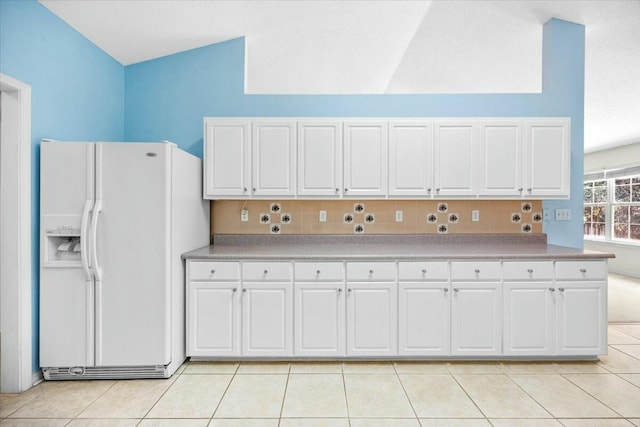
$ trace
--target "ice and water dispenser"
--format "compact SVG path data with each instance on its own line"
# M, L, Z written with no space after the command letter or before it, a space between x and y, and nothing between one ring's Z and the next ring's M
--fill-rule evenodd
M45 229L44 232L43 253L44 266L51 267L81 267L82 263L81 256L82 244L81 239L80 218L73 216L50 216L43 219Z

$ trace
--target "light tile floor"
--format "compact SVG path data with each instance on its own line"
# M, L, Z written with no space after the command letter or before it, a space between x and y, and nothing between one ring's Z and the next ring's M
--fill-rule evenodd
M474 362L266 363L185 363L171 379L161 380L44 382L22 394L0 394L0 426L65 426L126 427L130 426L295 427L534 427L558 426L579 427L640 426L640 324L611 324L609 328L609 354L594 362Z

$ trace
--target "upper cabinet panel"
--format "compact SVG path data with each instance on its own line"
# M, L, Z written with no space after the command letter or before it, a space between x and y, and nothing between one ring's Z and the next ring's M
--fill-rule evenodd
M509 196L520 197L523 191L522 176L522 157L523 153L522 130L522 122L518 120L506 120L502 121L484 121L480 123L479 156L479 196Z
M344 196L386 196L387 182L387 146L388 138L386 121L344 121Z
M432 192L433 170L433 127L431 122L423 121L393 121L389 123L389 196L415 196L430 197Z
M270 120L253 121L253 138L252 142L253 158L253 181L252 194L258 196L287 195L295 195L295 189L296 121Z
M298 189L297 194L303 196L337 196L341 195L342 179L342 122L337 120L305 120L298 122Z
M434 165L435 175L435 197L477 196L477 190L477 125L475 120L452 120L450 121L438 121L435 125L434 151L435 155Z
M560 118L551 119L529 120L525 121L525 196L533 198L570 198L570 119Z
M206 118L204 124L204 198L211 198L231 196L249 196L251 155L250 156L251 123L250 119L216 118Z

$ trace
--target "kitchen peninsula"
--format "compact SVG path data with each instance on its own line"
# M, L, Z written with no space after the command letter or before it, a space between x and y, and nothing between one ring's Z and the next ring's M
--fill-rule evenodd
M215 235L213 245L184 254L187 264L187 354L194 359L383 359L592 359L606 353L607 297L607 259L613 255L546 244L546 234L377 235Z

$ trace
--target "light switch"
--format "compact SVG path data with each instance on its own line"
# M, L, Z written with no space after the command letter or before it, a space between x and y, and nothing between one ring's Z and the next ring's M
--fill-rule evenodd
M401 210L396 210L395 213L395 221L398 222L402 222L403 220L403 211Z
M320 210L319 213L319 222L326 222L327 220L327 214L326 210Z
M569 209L556 209L555 212L555 220L558 221L570 221L571 219L571 210Z
M480 214L479 210L472 210L472 221L474 222L478 222L480 219Z

